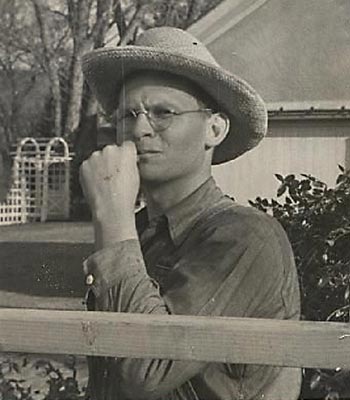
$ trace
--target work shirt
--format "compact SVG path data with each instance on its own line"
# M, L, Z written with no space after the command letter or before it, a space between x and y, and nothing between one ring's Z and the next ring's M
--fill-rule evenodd
M125 240L91 255L85 263L85 272L93 276L87 298L88 309L93 310L150 314L172 314L210 316L298 319L300 310L299 287L291 246L282 227L275 219L251 207L240 206L223 194L211 178L193 193L163 215L148 222L146 209L139 212L136 218L139 240ZM293 400L298 398L300 383L300 370L293 368L281 368L266 366L151 359L89 357L89 388L91 399L96 400L154 399L173 400L246 400L250 399Z

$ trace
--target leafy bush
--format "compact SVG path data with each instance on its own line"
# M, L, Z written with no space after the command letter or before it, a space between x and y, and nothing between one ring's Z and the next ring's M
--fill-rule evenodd
M27 355L7 355L7 357L2 356L0 360L0 400L77 400L85 398L85 387L80 387L77 377L76 357L72 356L66 356L63 364L52 360L32 357L31 361Z
M284 177L279 174L275 175L280 183L277 193L278 200L258 197L249 203L253 206L276 217L284 227L290 239L294 252L300 281L302 308L302 318L308 320L350 322L350 172L339 166L340 172L333 188L328 187L325 183L310 175L301 174L299 178L294 175L289 175ZM305 390L309 399L312 391L330 400L340 398L350 397L350 372L339 370L330 372L318 370L306 372Z

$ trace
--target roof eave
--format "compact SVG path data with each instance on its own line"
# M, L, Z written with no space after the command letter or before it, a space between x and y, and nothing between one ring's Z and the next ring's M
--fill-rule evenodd
M269 0L226 0L221 3L201 19L189 27L188 31L196 37L206 45L208 45L226 32L267 2Z
M350 119L350 101L327 101L293 102L267 103L267 107L270 119L343 119Z

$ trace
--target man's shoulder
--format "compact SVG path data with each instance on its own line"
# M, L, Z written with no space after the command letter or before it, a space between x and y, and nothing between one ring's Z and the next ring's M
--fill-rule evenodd
M285 231L277 220L273 217L251 206L246 206L239 204L232 200L226 197L224 202L224 206L218 207L217 211L208 217L202 216L208 220L202 222L205 229L215 228L218 233L234 240L238 238L242 239L254 236L258 239L265 241L267 237L278 236L285 236Z

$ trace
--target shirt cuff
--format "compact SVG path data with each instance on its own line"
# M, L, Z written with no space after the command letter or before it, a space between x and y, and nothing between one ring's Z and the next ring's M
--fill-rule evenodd
M147 275L142 253L140 247L139 240L131 239L117 243L111 247L103 249L95 253L83 262L83 266L85 275L85 281L88 286L93 292L96 297L98 297L105 293L119 282L121 278L134 276L141 273Z

